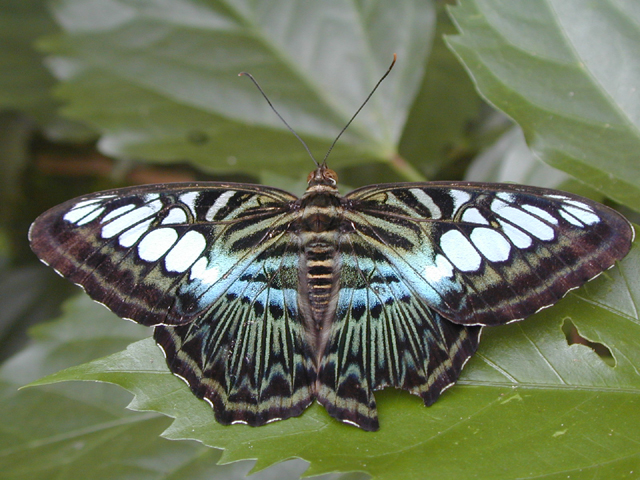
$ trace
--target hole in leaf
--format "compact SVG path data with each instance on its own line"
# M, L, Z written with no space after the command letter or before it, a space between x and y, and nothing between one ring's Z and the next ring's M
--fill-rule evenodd
M590 348L608 365L615 368L615 360L611 351L606 345L598 342L594 342L587 339L580 335L580 334L574 323L570 319L565 319L562 326L563 332L569 345L578 344L586 346Z

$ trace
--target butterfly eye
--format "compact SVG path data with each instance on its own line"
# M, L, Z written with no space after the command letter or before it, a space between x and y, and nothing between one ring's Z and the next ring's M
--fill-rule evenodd
M326 169L324 176L332 185L336 185L338 181L338 177L336 172L330 169Z

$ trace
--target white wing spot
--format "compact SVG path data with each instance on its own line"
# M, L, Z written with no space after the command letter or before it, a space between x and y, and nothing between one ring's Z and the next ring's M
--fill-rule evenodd
M229 200L236 192L231 190L223 192L215 201L214 204L210 207L205 216L205 220L209 221L213 221L215 216L221 209L225 207Z
M78 223L80 226L80 221L87 216L90 215L96 211L99 211L98 215L102 212L103 208L98 205L93 204L99 200L94 201L90 201L92 203L82 202L76 205L63 216L63 219L71 223Z
M159 228L148 233L140 242L138 246L138 254L141 259L150 262L158 261L174 244L178 238L178 234L175 229L169 228Z
M572 215L568 212L563 209L562 208L559 212L560 216L568 222L575 226L579 227L580 228L584 228L585 224Z
M144 194L143 197L145 201L145 203L150 203L160 198L160 194L158 193L146 193L148 194Z
M198 279L204 284L208 285L212 285L219 279L220 275L220 271L219 267L215 266L208 268L208 261L205 257L201 257L195 262L191 268L191 272L190 277L191 280Z
M569 197L562 195L557 195L554 194L550 195L545 195L545 197L554 199L566 201L566 200L570 200Z
M94 204L102 201L101 197L97 198L95 198L88 200L81 201L74 205L72 209L73 210L84 207L85 206Z
M135 208L135 204L130 204L117 208L106 215L101 221L101 223L105 223L110 221L115 218Z
M81 226L86 224L90 222L95 219L105 211L105 207L100 207L76 222L76 225Z
M481 265L481 258L475 248L463 234L457 230L450 230L441 236L440 241L440 246L450 262L454 264L458 269L464 272L469 272L478 270Z
M502 234L489 228L480 227L474 229L470 236L471 240L475 246L489 261L498 262L502 262L508 260L510 256L511 248L509 243Z
M435 265L428 265L425 267L423 276L427 281L429 283L437 283L441 281L445 278L450 278L454 276L453 266L443 255L437 254L435 260Z
M512 193L504 192L498 192L496 195L497 198L502 200L506 202L513 203L514 201L514 196Z
M525 249L530 247L533 243L533 239L528 235L518 228L515 227L509 223L499 220L501 226L503 231L515 246L520 249Z
M145 221L140 223L139 223L132 228L126 231L120 235L118 239L119 243L122 247L128 248L134 245L138 240L148 229L152 223L153 219L149 219Z
M175 207L169 210L168 215L163 219L164 220L160 223L164 225L169 224L183 224L187 222L187 218L186 214L182 208Z
M491 209L498 215L509 221L528 233L544 241L553 240L555 236L555 232L551 227L534 216L520 209L511 206L499 200L494 200L491 205Z
M183 203L189 208L192 213L194 217L196 216L195 205L197 199L200 193L196 191L192 191L183 194L179 196L179 200Z
M71 211L77 209L90 205L91 205L102 202L103 200L111 198L115 196L116 195L102 195L87 200L81 201L77 203L72 207Z
M599 222L600 218L595 214L588 211L583 210L583 209L570 206L565 206L560 210L560 214L567 220L577 226L576 218L581 222L588 225L592 225ZM572 221L568 216L576 217ZM577 225L581 227L584 225ZM568 215L565 215L565 211Z
M122 215L109 223L105 224L102 229L101 234L103 238L111 238L154 215L162 209L162 204L160 200L155 200L149 204L142 206Z
M418 202L425 206L431 213L431 218L435 219L439 219L442 217L442 213L439 207L435 203L432 198L423 191L423 190L415 188L408 190L411 192Z
M467 192L460 190L451 190L449 193L454 203L454 206L452 215L455 215L458 210L461 206L465 204L471 199L471 195Z
M522 205L522 208L531 213L543 219L552 224L556 225L558 224L558 220L546 211L538 207L531 205Z
M593 208L590 206L582 202L576 200L570 199L566 199L564 203L583 209L590 211L588 212L593 212Z
M484 218L477 208L469 208L464 211L461 220L465 222L476 224L480 224L489 225L489 223L485 217Z
M192 230L187 232L173 247L169 252L165 258L165 266L168 271L183 272L191 267L204 250L206 246L206 239L201 233Z

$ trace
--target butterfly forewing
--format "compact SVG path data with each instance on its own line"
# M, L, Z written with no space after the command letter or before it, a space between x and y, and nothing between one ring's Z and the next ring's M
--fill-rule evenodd
M136 187L98 193L64 203L43 214L33 225L30 234L32 249L47 263L65 277L82 286L93 299L104 304L117 314L145 325L167 324L176 325L189 322L199 313L207 308L247 267L262 250L268 250L277 237L288 225L287 207L295 197L275 189L258 189L249 185L209 185L206 189L197 184L175 184L171 186Z
M352 206L346 214L357 228L429 305L453 322L474 325L497 325L523 318L559 300L570 290L579 286L611 266L628 252L634 232L625 218L597 202L563 192L538 188L503 184L433 183L382 185L359 189L346 196Z

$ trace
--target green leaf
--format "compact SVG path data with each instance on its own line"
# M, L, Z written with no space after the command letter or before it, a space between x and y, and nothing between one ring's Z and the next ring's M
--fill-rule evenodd
M475 91L473 84L455 55L447 47L443 38L443 34L455 33L455 29L442 7L438 15L436 37L428 61L422 87L415 101L402 136L400 147L400 154L419 167L431 179L459 157L468 154L469 144L468 125L478 117L483 102Z
M640 89L636 83L640 73L640 12L635 1L625 0L618 2L586 2L578 0L535 0L524 2L505 2L501 0L468 0L449 10L461 34L447 39L449 44L460 57L471 74L479 90L486 99L519 122L534 153L551 166L567 172L610 197L636 210L640 204L640 172L637 155L640 150Z
M53 85L55 80L42 63L42 55L33 48L33 43L38 36L55 32L56 28L54 21L47 15L43 0L25 2L21 0L5 0L0 11L0 63L3 67L0 71L0 108L5 109L13 109L23 111L44 122L50 121L54 113L55 104L49 95L49 90Z
M491 146L476 157L470 165L465 174L465 180L487 182L509 182L557 189L571 192L591 198L598 201L604 201L604 196L576 180L572 176L551 167L537 159L527 145L522 131L518 126L514 126L507 131Z
M115 383L136 394L130 408L143 411L157 411L176 419L163 436L175 439L195 439L209 446L224 449L223 462L257 457L257 470L292 457L310 461L309 475L338 471L363 471L378 479L423 478L426 470L435 478L467 479L471 470L477 478L509 479L523 476L553 478L561 473L576 478L619 478L640 461L640 435L636 428L640 415L640 322L637 311L640 288L636 273L640 264L640 247L637 241L630 255L617 266L556 305L519 324L486 329L478 354L470 361L458 383L430 408L405 392L387 390L378 394L381 431L372 434L334 421L316 403L300 417L256 428L240 425L228 427L216 423L209 405L195 398L185 384L171 375L159 350L151 339L143 340L114 355L62 371L33 383L38 385L69 380L94 380ZM586 345L569 344L561 327L570 320L584 338L606 345L615 360L614 368Z
M400 56L393 73L347 131L332 154L332 165L357 164L365 161L392 162L406 118L421 81L424 62L434 30L435 15L432 3L418 0L399 0L391 6L380 2L346 2L338 0L298 3L282 0L266 2L219 1L137 2L58 0L53 2L55 15L66 33L40 43L54 56L52 63L59 78L64 80L57 92L67 103L65 114L95 126L103 133L99 145L105 153L117 156L136 156L159 162L185 158L213 170L253 170L266 166L284 174L310 163L305 151L274 114L249 79L236 77L240 71L252 72L284 118L302 135L320 158L390 64L394 51Z
M51 35L59 30L46 7L46 0L4 0L0 12L0 89L0 109L18 112L28 117L31 122L24 122L33 130L33 119L42 127L50 138L73 140L85 140L92 135L87 128L61 118L56 114L60 103L52 97L51 92L56 80L44 64L44 55L35 48L36 39L43 35Z

